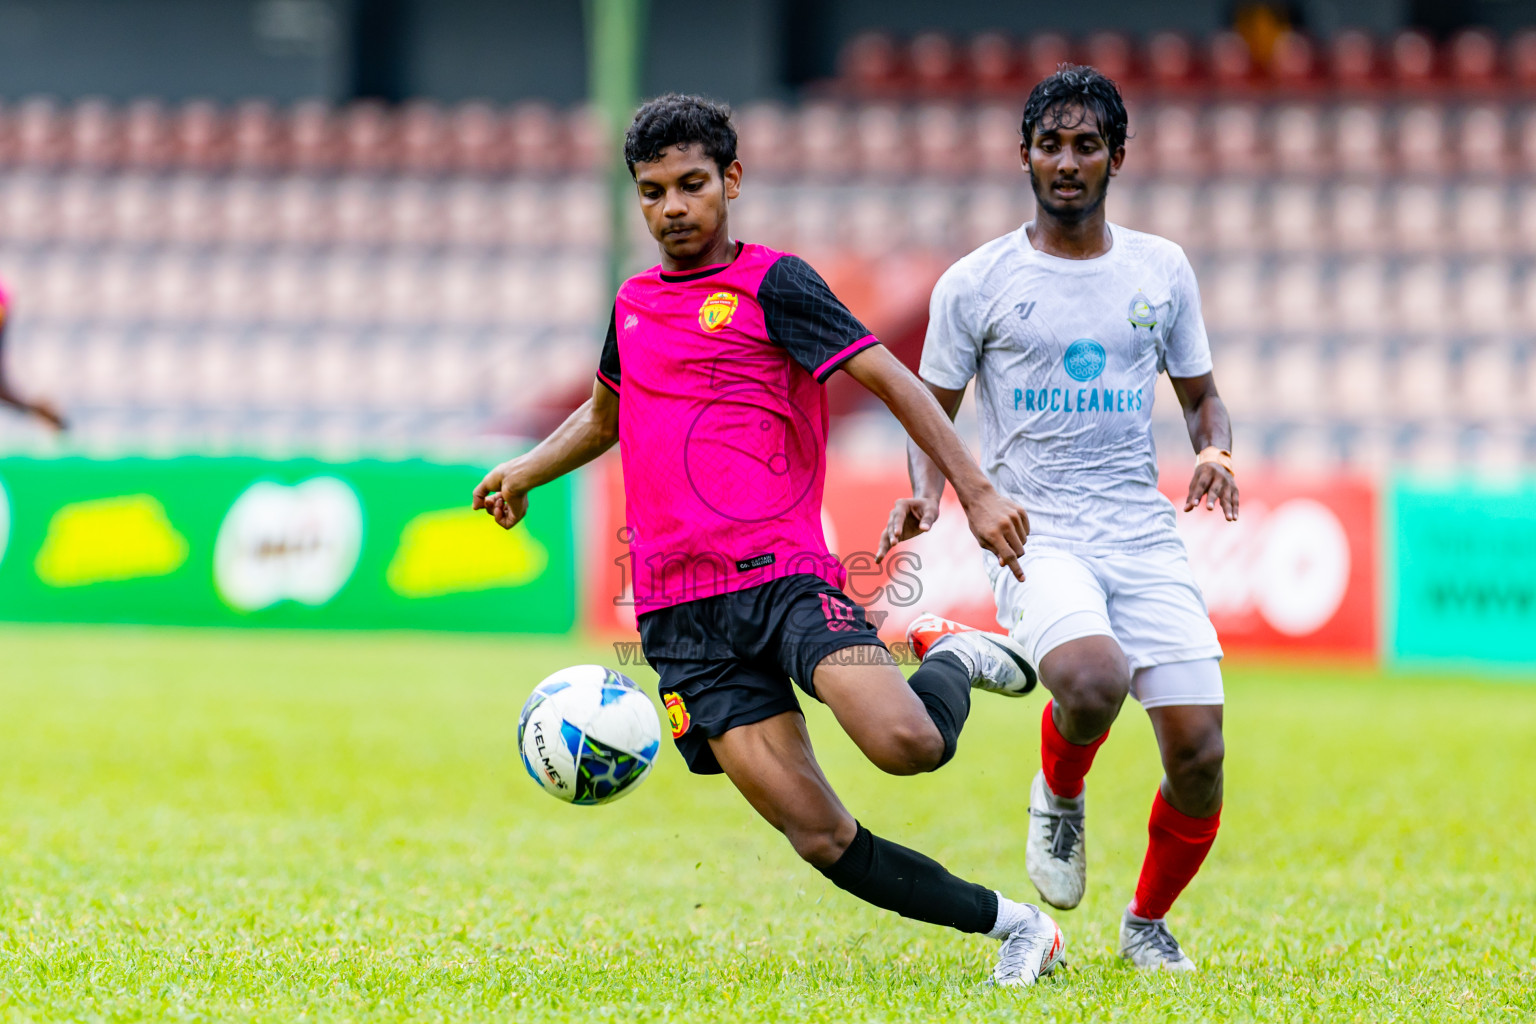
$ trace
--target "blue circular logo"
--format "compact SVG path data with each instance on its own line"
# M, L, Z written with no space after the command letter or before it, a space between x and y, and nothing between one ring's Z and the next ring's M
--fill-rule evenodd
M1067 373L1076 381L1085 382L1098 377L1104 370L1106 363L1106 352L1102 345L1093 339L1083 338L1072 342L1066 350L1063 361Z

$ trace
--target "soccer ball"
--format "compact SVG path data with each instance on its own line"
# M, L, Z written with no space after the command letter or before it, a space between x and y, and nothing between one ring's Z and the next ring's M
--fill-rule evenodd
M519 718L518 739L526 771L547 792L561 801L582 805L604 804L632 791L649 774L660 745L660 724L652 703L632 680L601 665L580 665L563 669L542 680L526 701Z

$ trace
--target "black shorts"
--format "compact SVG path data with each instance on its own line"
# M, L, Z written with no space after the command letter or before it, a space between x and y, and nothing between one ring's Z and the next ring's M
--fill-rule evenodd
M638 621L644 655L659 676L659 689L672 725L673 739L692 773L717 775L722 771L707 741L730 729L801 709L790 680L814 698L813 669L828 655L843 648L883 644L861 607L835 587L814 575L795 574L739 591L699 599L645 613Z

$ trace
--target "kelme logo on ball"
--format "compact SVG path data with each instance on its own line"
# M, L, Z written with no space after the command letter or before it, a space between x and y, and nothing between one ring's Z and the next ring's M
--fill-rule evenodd
M1076 340L1069 345L1064 355L1063 361L1065 369L1069 376L1080 382L1085 382L1098 377L1104 370L1106 363L1106 352L1102 345L1092 339L1085 338Z
M664 705L667 711L673 738L678 739L687 732L691 725L691 719L684 702L676 692L664 695Z
M722 291L710 294L701 306L699 312L699 324L706 332L717 332L729 324L738 306L738 297L735 293Z

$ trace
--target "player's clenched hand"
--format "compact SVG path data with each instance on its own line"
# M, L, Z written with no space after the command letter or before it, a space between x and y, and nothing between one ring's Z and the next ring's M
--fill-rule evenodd
M1238 489L1232 474L1220 464L1207 462L1198 465L1191 481L1184 511L1188 512L1198 507L1204 499L1207 509L1214 509L1219 501L1228 521L1238 520L1239 502Z
M526 490L520 487L513 474L509 472L510 463L505 463L488 472L474 491L472 507L476 509L484 509L505 529L511 529L526 515L529 503Z
M1019 560L1022 556L1029 531L1028 517L1024 508L989 488L987 492L967 504L966 511L970 527L981 546L996 556L1001 564L1007 566L1019 581L1026 579Z
M886 528L881 535L875 558L878 565L894 546L929 530L938 517L940 508L939 500L915 497L898 500L891 514Z

